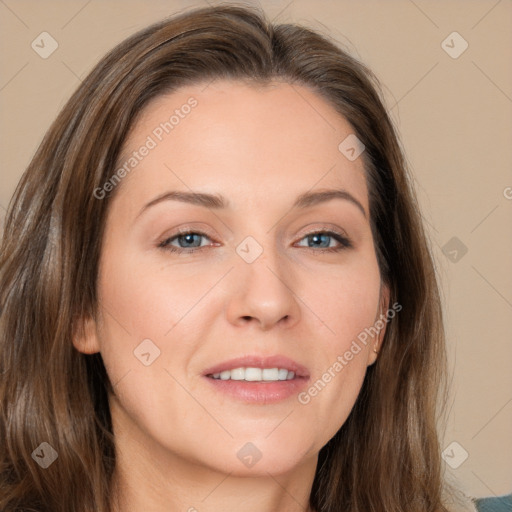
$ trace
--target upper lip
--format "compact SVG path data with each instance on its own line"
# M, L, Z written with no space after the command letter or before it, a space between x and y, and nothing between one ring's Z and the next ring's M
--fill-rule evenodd
M286 369L294 372L296 377L309 377L309 373L306 367L287 357L282 355L265 356L257 355L249 355L231 359L217 364L206 369L203 373L203 375L208 375L218 373L224 371L242 367L265 368L275 368Z

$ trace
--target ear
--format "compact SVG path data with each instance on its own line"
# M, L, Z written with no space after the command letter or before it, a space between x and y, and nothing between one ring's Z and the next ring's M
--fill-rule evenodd
M368 366L372 365L377 360L382 344L386 330L388 320L387 313L389 309L390 295L389 286L382 282L381 285L379 305L379 309L376 316L374 325L379 331L375 337L370 348L370 351L368 355Z
M73 331L72 342L75 348L80 352L86 354L93 354L99 352L100 350L96 326L96 323L93 318L89 317L79 319L73 322Z

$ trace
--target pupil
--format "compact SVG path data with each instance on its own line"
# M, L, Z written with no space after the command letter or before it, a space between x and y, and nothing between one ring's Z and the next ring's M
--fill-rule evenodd
M193 237L198 236L194 234L187 234L182 236L185 238L186 243L192 243L193 241Z
M326 235L322 235L314 234L316 235L312 235L311 237L315 242L320 241L321 238L328 238L328 236ZM325 243L324 246L325 248ZM328 243L327 244L328 246Z

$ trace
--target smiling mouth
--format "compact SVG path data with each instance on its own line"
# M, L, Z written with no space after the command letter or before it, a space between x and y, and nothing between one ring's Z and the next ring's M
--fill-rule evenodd
M226 370L207 375L207 377L219 380L228 381L265 382L275 382L292 380L297 378L294 371L289 370L285 368L267 368L245 367L240 367L230 370Z
M242 403L263 406L275 404L291 398L296 395L307 386L310 379L310 374L308 368L289 357L279 354L273 355L251 354L234 358L214 365L204 370L202 375L212 390L222 394Z

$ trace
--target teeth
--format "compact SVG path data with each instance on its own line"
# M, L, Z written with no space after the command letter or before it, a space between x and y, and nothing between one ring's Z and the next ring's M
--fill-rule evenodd
M265 369L250 367L245 368L241 367L231 370L226 370L212 375L213 379L228 380L241 380L258 382L263 381L281 381L294 379L295 373L286 369L272 368L263 368Z
M243 369L239 369L242 375L245 374L243 378L248 381L261 381L262 379L262 369L258 368L248 368L244 371ZM232 373L232 379L233 377L233 371Z
M279 369L278 374L279 381L280 380L285 380L287 379L288 371L287 369Z
M277 368L273 368L271 369L262 369L261 372L261 379L265 381L274 381L279 380L279 369ZM287 375L287 370L286 373Z
M237 368L230 371L230 376L231 380L244 380L245 376L245 373L243 368Z

